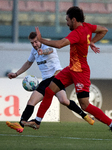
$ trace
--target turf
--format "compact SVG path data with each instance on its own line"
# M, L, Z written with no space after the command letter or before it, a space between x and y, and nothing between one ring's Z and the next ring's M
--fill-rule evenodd
M14 130L6 126L5 122L0 122L0 150L111 150L112 148L112 133L107 126L101 123L97 123L97 122L92 126L86 123L87 122L81 123L53 123L49 123L43 122L39 130L33 130L32 128L26 127L23 132L24 133L18 133Z

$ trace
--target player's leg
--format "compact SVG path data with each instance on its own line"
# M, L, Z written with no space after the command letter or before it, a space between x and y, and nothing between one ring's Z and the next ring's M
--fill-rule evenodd
M78 114L86 121L90 124L93 125L94 124L94 120L88 115L85 113L84 112L73 100L68 100L65 90L62 90L58 92L57 91L56 95L60 102L62 104L66 106L71 110Z
M50 106L52 101L52 99L55 94L56 93L60 90L58 86L53 82L51 80L50 86L49 84L49 88L48 86L45 90L45 95L42 102L41 102L40 106L38 110L37 116L41 118L45 117L44 116L44 115Z
M37 87L36 91L34 91L30 98L26 107L22 115L19 123L15 123L17 124L14 123L6 122L6 123L9 127L14 129L19 132L18 129L19 127L22 128L21 132L23 131L24 127L24 125L28 119L29 119L33 112L34 108L35 105L42 100L45 93L45 89L49 84L53 77L50 78L45 80L44 79L41 83L40 81L38 88ZM18 125L16 127L16 124Z
M109 126L111 124L112 120L104 114L102 110L97 107L92 105L92 104L89 103L89 88L91 83L90 82L90 70L80 73L72 73L72 79L74 80L75 88L79 102L82 109L87 112L91 114L97 119L102 122L108 125Z
M20 124L23 128L24 126L21 122L25 121L29 121L28 120L31 116L33 113L35 105L40 102L43 98L43 95L37 91L34 91L31 96L24 111L23 111L19 124L20 122Z
M78 96L78 99L82 109L91 114L98 120L104 123L105 124L107 124L110 128L111 126L112 120L107 116L106 116L102 110L95 106L89 103L89 97L83 97L83 95L81 92Z
M42 100L43 96L42 94L37 91L34 91L31 96L25 109L23 112L19 123L15 122L17 123L12 123L8 121L6 123L10 128L15 130L20 133L23 132L24 126L24 124L23 123L27 121L31 116L34 110L34 106L39 102Z
M84 118L87 114L83 112L80 108L74 101L70 100L68 100L66 93L64 90L62 90L58 92L57 91L56 95L60 102L62 104L66 106L71 110L72 110L77 113L83 118Z
M24 123L25 126L27 126L37 129L39 129L40 125L41 122L46 112L50 106L52 101L52 99L55 94L54 90L55 91L56 91L56 92L60 90L58 86L53 82L51 81L50 85L45 90L45 94L43 99L41 103L37 113L37 117L35 119L28 122ZM52 88L53 90L49 89Z

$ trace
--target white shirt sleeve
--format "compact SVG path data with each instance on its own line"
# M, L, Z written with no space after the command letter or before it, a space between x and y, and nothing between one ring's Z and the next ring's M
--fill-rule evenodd
M34 49L32 47L30 55L28 59L29 62L34 62L35 60L34 53Z

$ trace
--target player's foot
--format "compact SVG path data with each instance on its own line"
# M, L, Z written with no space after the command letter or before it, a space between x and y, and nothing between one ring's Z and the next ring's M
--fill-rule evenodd
M12 129L16 130L17 132L22 133L24 129L19 123L12 123L8 121L6 123L7 127L8 126Z
M30 127L34 129L39 129L40 125L36 124L35 119L34 119L30 121L25 122L27 121L21 121L21 123L25 126Z
M91 125L93 125L95 121L96 120L92 119L89 115L86 115L84 118L85 122L86 121Z

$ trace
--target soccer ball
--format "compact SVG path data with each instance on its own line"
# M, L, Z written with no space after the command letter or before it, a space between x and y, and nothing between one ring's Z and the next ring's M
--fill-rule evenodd
M22 84L23 88L27 91L33 91L38 87L39 83L39 82L36 76L30 75L28 75L23 79Z

